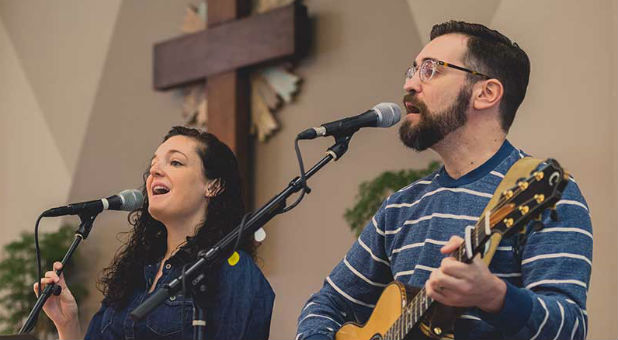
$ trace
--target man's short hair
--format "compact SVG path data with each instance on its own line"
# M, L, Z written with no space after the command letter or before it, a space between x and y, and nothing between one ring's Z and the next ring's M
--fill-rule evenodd
M519 106L524 99L529 79L530 63L527 55L518 45L502 34L483 25L468 23L460 21L450 21L433 26L430 35L431 41L439 36L451 33L458 33L468 36L467 51L464 56L465 66L497 79L503 84L504 94L499 108L501 115L501 126L504 131L508 132ZM469 73L468 80L478 80L478 76Z

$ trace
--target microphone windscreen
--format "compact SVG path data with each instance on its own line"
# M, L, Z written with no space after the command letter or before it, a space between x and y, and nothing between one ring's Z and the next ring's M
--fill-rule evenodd
M143 202L143 196L142 192L136 189L128 189L122 191L117 195L121 197L123 203L119 210L128 211L132 211L142 206Z
M373 110L377 112L379 117L378 122L376 126L379 127L389 127L395 125L400 120L401 116L401 108L395 103L384 102L378 104L373 107Z

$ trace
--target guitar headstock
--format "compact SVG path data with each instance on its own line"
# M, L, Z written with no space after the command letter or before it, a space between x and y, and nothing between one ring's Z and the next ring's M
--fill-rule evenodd
M503 192L496 208L492 210L492 215L496 216L500 216L500 220L492 226L492 233L500 233L505 238L517 232L531 220L541 215L545 209L554 207L562 195L564 188L568 182L568 176L558 162L553 159L549 159L544 162L525 179L518 180L515 186Z

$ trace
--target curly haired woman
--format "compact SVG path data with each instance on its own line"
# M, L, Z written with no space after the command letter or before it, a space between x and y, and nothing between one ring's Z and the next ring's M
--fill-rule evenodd
M91 320L85 336L86 339L168 339L191 338L193 333L191 324L193 299L181 295L168 299L143 320L134 322L128 315L154 291L180 275L183 265L193 262L200 250L209 248L238 225L244 212L237 161L230 149L212 134L182 127L173 127L155 152L149 169L144 175L144 204L128 216L133 227L127 243L118 251L110 266L104 270L99 286L104 296L101 307ZM206 301L206 337L210 339L268 339L274 295L271 287L253 260L255 249L252 239L239 244L239 262L226 261L205 273L209 280ZM62 276L58 277L54 271L48 271L41 282L45 285L54 282L62 287L61 295L49 298L44 307L44 311L56 325L60 339L77 339L82 333L78 317L78 306ZM54 269L61 269L61 263L55 262Z

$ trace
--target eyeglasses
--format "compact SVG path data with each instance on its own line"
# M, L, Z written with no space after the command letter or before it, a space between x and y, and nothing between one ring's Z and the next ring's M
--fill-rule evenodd
M447 63L439 60L431 59L425 59L419 66L413 65L408 68L405 73L406 81L413 77L417 70L419 70L419 77L421 81L426 82L432 79L436 72L439 65L449 67L483 77L490 79L491 77L478 72L474 71L458 66Z

